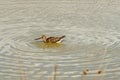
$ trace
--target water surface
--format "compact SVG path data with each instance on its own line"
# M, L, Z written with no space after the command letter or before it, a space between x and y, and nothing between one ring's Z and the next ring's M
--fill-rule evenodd
M14 1L1 1L0 8L0 61L0 79L3 80L46 80L53 75L53 69L54 65L57 65L57 80L114 80L119 80L120 70L120 53L119 55L120 49L120 20L119 16L120 12L120 6L114 3L118 3L113 1L113 3L104 1L98 2L96 0L86 1L88 0L82 1L84 0L78 1L41 1L36 1L38 0L32 1L33 0L27 1ZM50 36L56 36L67 35L62 44L52 44L54 45L45 44L40 41L35 41L34 39L44 34ZM83 75L82 71L87 68L89 71L88 75ZM98 69L103 70L103 74L97 74ZM20 79L25 78L27 79Z

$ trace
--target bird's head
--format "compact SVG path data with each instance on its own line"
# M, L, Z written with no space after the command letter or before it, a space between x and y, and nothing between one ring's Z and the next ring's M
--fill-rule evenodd
M43 35L41 36L40 37L35 39L36 40L43 39L47 37L44 35Z

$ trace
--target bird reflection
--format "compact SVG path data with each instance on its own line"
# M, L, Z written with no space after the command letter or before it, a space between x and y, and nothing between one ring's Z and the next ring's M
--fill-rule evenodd
M38 42L33 43L38 47L45 49L46 48L59 48L63 46L63 44L61 43L50 43Z

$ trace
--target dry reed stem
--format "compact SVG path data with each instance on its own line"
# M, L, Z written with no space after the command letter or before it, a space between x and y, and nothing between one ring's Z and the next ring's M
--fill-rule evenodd
M20 78L20 80L27 80L25 76L25 70L23 69L23 65L20 60L20 56L19 54L19 58L15 58L15 59L18 64L19 72L18 71Z
M88 71L88 69L85 69L81 72L83 73L80 79L81 80L83 80L83 77L88 74L89 69Z
M19 61L19 68L20 80L26 80L25 73L25 69L24 71L23 66Z
M106 57L107 51L109 49L105 48L104 51L103 57L102 57L100 65L99 65L97 74L101 74L101 76L100 80L103 80L104 77L103 74L102 66L105 60L105 55ZM96 80L96 78L93 79Z
M81 78L79 79L82 80L83 80L84 75L82 74Z
M104 51L103 58L102 57L101 62L98 69L102 69L101 68L105 60L104 58L105 58L107 52L107 48L106 47Z
M44 74L41 74L39 71L38 75L41 75L35 80L40 80L43 75L44 77ZM42 71L41 70L41 72L42 72Z
M50 77L48 77L48 80L52 80L52 78Z
M107 54L108 49L106 48L105 47L103 59L101 65L104 63L106 54ZM100 80L103 80L104 76L103 75L103 71L101 69L100 72L101 70L100 74L101 72L101 76ZM99 66L99 68L100 68L100 67Z
M57 69L57 65L54 65L54 69L53 80L56 80L56 75Z
M102 73L100 79L100 80L104 80L104 77Z
M88 69L84 69L83 71L83 75L87 75L89 70Z

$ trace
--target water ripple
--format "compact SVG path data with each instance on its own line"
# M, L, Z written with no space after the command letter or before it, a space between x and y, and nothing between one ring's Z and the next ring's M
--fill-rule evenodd
M89 12L86 13L87 4L86 6L82 6L82 9L77 8L77 5L70 4L66 5L59 6L57 5L49 5L47 4L43 6L39 5L33 6L32 5L20 6L21 5L15 7L11 5L9 8L7 5L3 11L0 7L1 12L0 14L3 16L0 16L1 20L0 25L1 23L0 32L0 75L1 79L5 79L8 80L16 78L15 80L19 79L22 76L24 76L34 80L37 78L41 78L41 80L43 80L47 79L53 75L53 68L56 63L58 67L57 70L57 78L63 80L67 80L71 77L71 80L77 80L81 78L89 79L90 77L95 78L95 77L99 78L101 76L96 72L100 69L102 69L104 78L108 78L106 80L107 80L114 78L119 78L120 70L119 65L120 67L119 57L120 39L119 26L117 29L117 26L112 26L111 21L113 16L110 14L106 14L102 13L108 11L103 11L101 10L93 15ZM36 41L33 39L40 36L44 34L48 36L57 36L66 35L66 37L64 41L60 46L60 44L52 45L53 46L44 44L42 41ZM90 69L89 70L89 74L84 77L82 70L86 68ZM105 53L104 48L105 50L107 46L107 53ZM117 22L113 21L113 24L118 24ZM110 24L111 28L108 28L108 24ZM100 18L104 16L104 19ZM102 24L102 23L106 23L106 24ZM118 17L120 16L115 15ZM81 13L78 12L80 11ZM110 18L109 20L107 19ZM112 78L110 77L113 76Z

